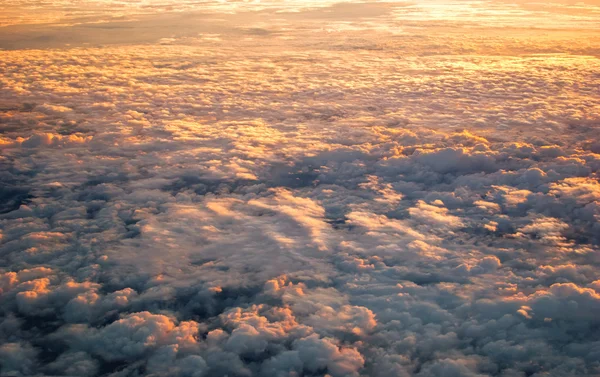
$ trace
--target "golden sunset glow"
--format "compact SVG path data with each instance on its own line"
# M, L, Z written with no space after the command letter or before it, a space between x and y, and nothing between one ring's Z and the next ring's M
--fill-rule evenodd
M0 376L301 377L551 377L600 376L600 180L600 0L425 0L421 1L177 0L4 0L0 8Z

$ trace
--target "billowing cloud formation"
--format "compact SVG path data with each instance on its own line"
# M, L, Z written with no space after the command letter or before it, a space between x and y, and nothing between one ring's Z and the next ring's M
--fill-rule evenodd
M26 30L23 40L0 33L9 48L71 46L59 49L0 51L0 179L0 375L129 376L334 376L592 376L600 374L600 275L600 143L600 80L596 31L583 30L590 20L581 10L597 11L597 3L508 4L484 3L456 9L430 3L301 4L297 2L214 2L109 3L123 11L104 20L106 11L89 5L89 13L63 12L65 3L56 2L44 23ZM536 13L552 14L556 29L524 31L513 26ZM90 30L139 30L120 44ZM466 23L458 9L479 11L481 23ZM18 9L37 9L34 2L10 1ZM193 9L213 16L178 13ZM190 32L191 23L206 29ZM496 19L489 15L511 9Z

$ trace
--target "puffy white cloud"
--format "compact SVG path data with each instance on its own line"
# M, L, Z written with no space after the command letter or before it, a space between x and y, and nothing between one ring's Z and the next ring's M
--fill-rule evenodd
M343 376L358 376L360 368L364 365L364 360L360 353L355 349L351 348L341 348L330 340L326 338L320 338L316 335L312 335L298 340L293 343L293 348L298 351L298 356L303 363L305 370L315 373L325 368L332 377Z
M464 225L459 217L448 214L448 210L443 206L443 202L438 200L435 205L431 205L419 200L416 207L411 208L408 210L411 217L417 219L417 221L436 227L452 229L460 227Z

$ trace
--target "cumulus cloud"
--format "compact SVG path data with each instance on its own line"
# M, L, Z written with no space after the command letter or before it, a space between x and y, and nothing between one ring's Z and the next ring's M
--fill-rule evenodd
M98 7L65 1L42 5L14 0L0 6L0 45L8 49L0 52L0 124L0 375L257 377L326 376L590 376L600 374L597 313L600 309L600 192L599 115L598 38L581 9L598 12L593 4L546 5L458 2L449 7L402 3L262 2L109 2ZM539 29L522 30L523 18L531 19ZM12 20L1 11L9 9L23 15Z

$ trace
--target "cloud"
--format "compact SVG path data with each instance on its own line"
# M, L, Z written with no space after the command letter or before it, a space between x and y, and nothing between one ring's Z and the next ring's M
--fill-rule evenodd
M13 374L20 375L25 375L33 373L35 366L36 357L38 352L30 345L26 343L4 343L0 348L0 356L3 361L0 371L4 374L9 375Z
M449 215L447 209L443 207L443 202L438 200L433 206L422 201L418 201L417 206L409 209L408 211L412 218L416 219L421 222L435 226L442 227L446 227L451 229L461 227L463 224L459 217Z
M36 26L6 26L0 44L16 50L1 50L0 148L0 355L1 375L182 376L567 376L600 374L597 334L600 201L598 131L598 50L592 46L598 34L584 28L589 20L570 5L552 14L502 4L458 2L453 8L430 8L425 4L347 4L283 2L182 2L109 4L77 14L82 5L59 1L34 12L35 2L13 2L14 8L32 11L13 21L0 17L0 23L45 22ZM536 26L553 28L522 31L523 19L534 19ZM567 7L577 15L565 18Z

